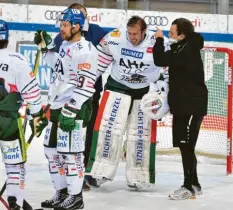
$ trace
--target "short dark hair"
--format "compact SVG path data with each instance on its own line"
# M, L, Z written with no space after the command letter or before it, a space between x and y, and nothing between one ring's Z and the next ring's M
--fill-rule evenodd
M70 9L81 9L82 8L87 12L86 8L82 5L78 3L74 3L72 4L67 8Z
M192 23L192 22L187 19L183 18L179 18L175 20L172 23L172 25L177 25L177 33L178 35L183 34L187 37L188 36L194 32L194 27Z
M141 31L145 31L143 30L147 29L147 25L144 19L138 16L132 16L129 20L127 24L127 27L131 27L136 25L139 24L141 28Z

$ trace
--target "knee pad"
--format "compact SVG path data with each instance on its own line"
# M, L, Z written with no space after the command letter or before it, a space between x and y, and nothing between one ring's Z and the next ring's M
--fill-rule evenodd
M131 102L131 97L127 95L111 91L105 91L102 99L100 105L95 124L92 142L92 146L88 166L87 164L86 172L90 173L94 177L98 179L105 178L109 179L113 179L121 156L121 152L123 136L125 129L126 123Z
M71 132L67 132L63 131L59 128L58 127L57 138L57 152L60 153L68 154L69 153L76 153L83 152L85 148L85 144L86 128L83 128L83 120L76 120L75 123L76 123L76 127Z
M8 141L4 141L0 140L0 147L2 151L3 157L3 161L5 164L9 164L9 165L13 164L17 164L26 162L27 158L26 153L26 149L24 139L19 138L19 139Z
M143 187L155 182L155 151L156 147L155 143L156 127L156 121L149 119L142 111L140 107L140 100L134 100L132 109L127 125L127 144L126 167L126 175L127 181L129 186L136 187Z

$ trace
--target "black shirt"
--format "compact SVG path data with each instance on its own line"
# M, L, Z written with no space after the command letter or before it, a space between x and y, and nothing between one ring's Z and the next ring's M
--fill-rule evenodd
M168 101L170 108L171 114L188 114L207 115L208 93L207 88L205 84L204 71L203 64L200 51L203 47L204 43L203 37L198 33L193 33L187 37L183 40L171 45L171 50L164 52L164 38L157 38L155 44L153 48L153 52L154 62L156 66L169 66L169 86Z

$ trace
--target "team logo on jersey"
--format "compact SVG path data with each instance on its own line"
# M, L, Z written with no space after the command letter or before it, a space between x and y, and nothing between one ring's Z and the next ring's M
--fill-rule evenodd
M129 83L136 84L145 83L147 80L145 76L137 74L134 74L130 76L124 75L122 76L122 80L127 82Z
M142 59L144 54L145 53L137 51L126 49L127 48L122 48L121 51L122 56L123 55L132 57Z
M119 29L114 29L110 34L110 36L115 37L120 37L120 34Z

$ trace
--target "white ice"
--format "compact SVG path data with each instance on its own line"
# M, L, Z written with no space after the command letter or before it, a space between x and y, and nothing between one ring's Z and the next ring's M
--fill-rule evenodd
M137 192L127 187L124 173L125 163L121 162L115 178L113 182L106 183L99 188L94 188L89 192L84 192L85 209L88 210L167 210L233 210L233 176L226 176L226 165L217 165L202 163L198 165L199 178L203 188L203 195L199 196L194 200L176 201L168 200L168 194L178 188L182 183L183 178L181 162L174 157L166 158L165 159L158 157L156 163L156 183L154 187L145 192ZM49 198L53 193L53 188L51 183L46 160L43 153L43 137L39 138L35 138L28 150L28 157L26 181L26 200L35 208L40 208L40 202ZM5 181L5 172L3 162L0 165L0 185L2 186ZM0 202L0 210L5 210L4 206ZM4 194L4 198L6 198L6 194Z

